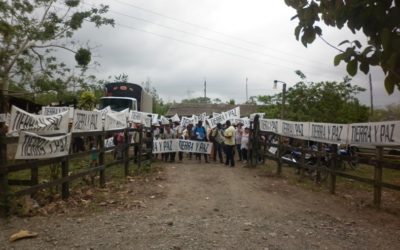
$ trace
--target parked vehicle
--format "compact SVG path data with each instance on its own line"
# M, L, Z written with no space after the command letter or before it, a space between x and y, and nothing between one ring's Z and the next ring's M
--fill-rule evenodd
M126 109L150 113L152 113L152 107L153 105L152 96L144 90L142 86L133 83L116 82L105 84L105 96L100 99L100 109L104 109L109 105L113 111L120 111Z

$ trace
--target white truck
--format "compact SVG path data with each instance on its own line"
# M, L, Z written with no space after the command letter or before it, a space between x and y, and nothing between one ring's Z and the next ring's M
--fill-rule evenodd
M152 96L144 90L142 86L133 83L117 82L112 83L107 83L105 86L105 96L100 99L100 109L107 108L105 107L110 106L112 110L116 111L120 111L128 108L131 110L135 110L143 112L152 113L153 103Z

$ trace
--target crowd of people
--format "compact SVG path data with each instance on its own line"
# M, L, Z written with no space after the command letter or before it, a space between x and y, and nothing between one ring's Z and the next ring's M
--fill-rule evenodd
M196 125L190 124L184 128L178 121L168 124L157 124L153 126L153 135L155 140L160 139L183 139L201 141L211 142L213 145L212 153L210 155L206 154L193 153L187 153L187 158L197 160L201 163L203 157L205 163L209 163L211 161L217 162L217 161L230 167L235 167L235 160L246 164L248 160L249 148L249 139L250 129L242 124L233 124L228 120L225 124L218 123L216 127L211 129L210 127L203 125L203 121L200 120ZM173 152L171 153L161 153L161 159L166 162L175 162L177 153L178 155L178 161L182 162L184 158L184 152Z

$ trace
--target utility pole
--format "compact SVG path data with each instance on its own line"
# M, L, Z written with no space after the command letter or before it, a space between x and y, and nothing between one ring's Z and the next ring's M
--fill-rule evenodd
M246 76L246 104L248 101L248 79Z
M205 77L204 84L204 102L206 99L206 79Z
M373 105L373 93L372 84L371 73L369 74L369 78L370 94L370 104L371 118L373 115L374 110Z

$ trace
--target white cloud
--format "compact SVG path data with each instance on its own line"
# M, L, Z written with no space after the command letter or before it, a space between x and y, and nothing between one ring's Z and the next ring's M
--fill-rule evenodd
M100 1L111 6L109 14L118 23L115 28L104 27L96 30L88 25L79 33L78 40L90 40L94 45L102 45L96 49L97 59L102 65L95 74L104 79L110 75L128 74L130 81L140 83L150 77L153 85L164 100L169 101L193 97L203 96L204 79L207 78L207 96L227 100L233 98L239 103L245 101L245 80L248 76L249 96L267 94L274 94L280 91L272 89L274 79L285 81L290 86L299 80L294 71L298 69L304 72L310 81L340 81L346 74L345 66L333 67L333 58L337 52L318 39L307 48L294 39L294 31L297 21L289 21L295 12L281 1L250 0L204 0L200 1L174 0L167 1L147 0L130 1L126 0ZM372 69L372 75L374 86L375 105L383 105L399 101L399 91L388 97L383 86L383 75L379 69ZM346 39L364 39L360 34L352 35L349 31L323 27L324 38L335 45ZM362 72L353 79L355 83L369 89L368 78ZM363 103L369 103L369 94L365 93L359 96ZM99 2L92 0L86 3Z

